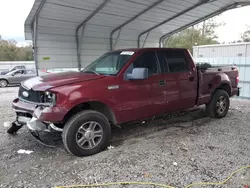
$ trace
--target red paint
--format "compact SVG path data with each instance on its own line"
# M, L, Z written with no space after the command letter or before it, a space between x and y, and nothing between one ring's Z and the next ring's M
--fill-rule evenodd
M34 110L36 105L30 104L17 100L13 100L13 109L20 109L29 112L34 112L33 116L35 116L42 121L48 121L55 122L62 121L65 115L75 106L85 102L98 101L108 106L114 114L118 124L130 121L137 120L163 114L163 113L176 111L190 108L196 105L204 104L209 102L212 93L223 84L228 84L233 95L237 94L238 76L238 70L226 68L228 71L219 71L215 68L207 70L203 73L197 70L192 58L187 50L181 49L146 48L144 49L127 49L127 50L136 52L122 69L116 76L111 76L97 75L79 72L73 72L48 75L42 78L40 83L32 85L32 90L43 91L51 91L57 93L57 100L56 105L49 110L44 111L44 109ZM140 80L128 81L124 80L124 74L126 70L135 60L139 56L144 52L153 51L161 51L164 50L181 50L185 52L186 58L189 64L189 72L159 74L152 76L145 80ZM159 86L159 80L167 81L164 86ZM119 86L118 89L109 90L108 86ZM189 80L192 76L193 80Z

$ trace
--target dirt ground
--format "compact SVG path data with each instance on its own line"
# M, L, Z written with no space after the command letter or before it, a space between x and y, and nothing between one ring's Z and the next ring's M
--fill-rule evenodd
M72 156L65 152L60 135L56 134L50 135L46 134L42 137L51 140L58 146L55 148L48 148L36 142L28 132L26 127L21 130L17 135L13 136L7 135L6 128L0 125L0 187L6 188L37 187L41 188L46 187L52 187L63 185L98 183L121 181L133 181L154 182L166 184L176 187L183 187L193 182L208 181L220 181L224 179L232 172L242 166L250 165L250 102L233 100L227 117L223 119L213 119L206 117L203 107L188 113L184 112L167 116L143 123L136 123L122 126L122 129L113 129L113 136L111 144L115 148L104 151L91 157L79 158ZM18 87L10 87L4 89L0 88L0 119L2 124L6 121L10 121L15 119L15 115L11 108L11 101L17 95ZM250 169L242 172L236 175L224 186L214 186L217 187L230 187L234 188L241 187L249 182L250 184ZM30 154L17 154L18 149L30 150L34 152ZM154 187L152 186L126 185L124 186L112 186L115 187Z

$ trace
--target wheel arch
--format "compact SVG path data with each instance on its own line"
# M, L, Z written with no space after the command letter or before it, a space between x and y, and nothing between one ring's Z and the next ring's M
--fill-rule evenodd
M232 93L231 88L231 87L230 83L225 82L227 83L223 83L218 87L216 88L214 92L219 89L223 90L227 92L229 96L230 97Z
M106 104L102 102L98 101L89 101L87 102L83 102L76 105L70 109L64 117L63 121L65 122L73 115L81 111L86 110L93 110L102 113L108 120L110 122L113 124L117 124L116 116L115 115L112 109Z
M5 80L7 83L8 85L9 83L9 81L5 78L0 78L0 82L1 80Z
M231 91L232 93L231 89L232 91L231 81L229 77L226 73L221 73L223 72L219 73L215 76L214 76L209 85L212 89L211 96L216 92L216 90L220 89L225 90L228 94L230 98L231 96Z

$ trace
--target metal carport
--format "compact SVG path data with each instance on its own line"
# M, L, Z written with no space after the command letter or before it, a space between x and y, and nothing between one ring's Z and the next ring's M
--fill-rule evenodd
M156 47L161 46L162 42L170 35L230 9L250 5L250 0L241 1L231 0L36 0L25 22L25 39L33 41L35 62L38 69L51 68L80 68L84 67L102 54L110 50L121 48L141 47Z

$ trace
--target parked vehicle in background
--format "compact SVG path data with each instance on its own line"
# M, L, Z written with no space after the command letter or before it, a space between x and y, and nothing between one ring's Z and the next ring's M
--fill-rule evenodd
M0 87L5 87L11 84L19 84L23 81L27 80L28 79L36 76L36 74L35 70L31 69L16 69L18 70L14 70L4 75L0 75ZM44 75L47 73L42 72L38 72L41 74L39 75Z
M6 70L1 72L0 75L4 75L15 70L19 70L23 69L22 70L27 68L24 66L16 66L8 70Z
M187 49L149 48L143 49L134 49L118 50L106 53L84 69L82 72L73 72L54 74L33 78L26 81L21 84L18 97L13 102L13 107L17 115L17 121L9 128L8 133L12 134L18 131L23 125L27 125L33 135L39 139L38 131L62 131L63 142L66 149L71 153L77 156L85 156L94 154L106 148L109 143L111 135L111 125L119 125L126 122L136 121L171 112L183 110L205 104L210 117L217 118L222 118L227 114L230 104L229 96L239 95L238 81L239 83L239 73L236 66L213 68L196 67L190 54Z

